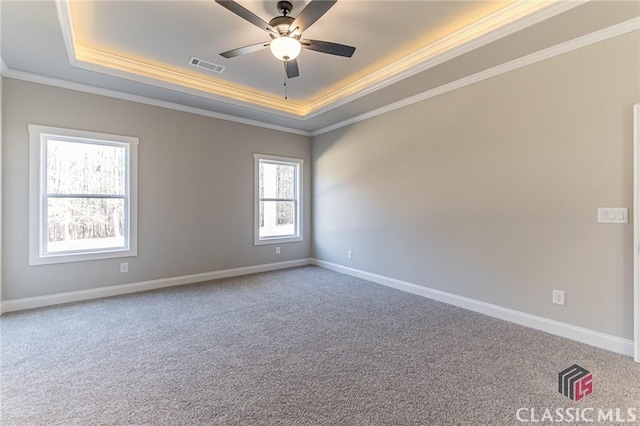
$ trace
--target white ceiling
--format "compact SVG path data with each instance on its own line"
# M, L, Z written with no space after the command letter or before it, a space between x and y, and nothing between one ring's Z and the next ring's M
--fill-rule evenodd
M72 87L79 84L180 105L216 114L224 114L306 132L315 131L500 64L635 17L640 16L640 3L636 2L530 1L374 1L340 0L323 17L304 33L304 37L356 46L353 58L344 58L303 50L298 60L301 76L288 81L288 100L284 99L284 66L266 50L231 59L221 58L220 52L268 40L269 35L210 0L188 1L2 1L1 5L1 52L4 76L51 82ZM240 4L267 21L277 15L276 1L252 1L240 0ZM191 67L187 62L193 56L227 67L221 75ZM292 16L296 16L309 1L294 1Z

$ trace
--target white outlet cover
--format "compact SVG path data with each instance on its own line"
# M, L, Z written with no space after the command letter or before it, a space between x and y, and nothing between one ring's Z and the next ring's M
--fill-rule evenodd
M565 304L565 292L560 290L553 290L552 301L554 304L558 304L564 306Z

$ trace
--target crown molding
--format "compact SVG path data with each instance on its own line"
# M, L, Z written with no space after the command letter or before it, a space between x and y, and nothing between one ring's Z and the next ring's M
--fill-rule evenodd
M163 66L148 63L132 58L82 46L76 44L75 48L76 56L73 66L122 78L198 96L217 101L231 104L282 116L287 118L300 119L303 113L301 107L295 103L237 86L221 83L205 78L189 74Z
M5 65L3 60L2 76L8 78L56 87L87 93L123 100L179 111L213 118L257 127L310 137L311 133L303 130L282 126L272 124L264 122L211 111L147 97L83 84L24 72L10 69Z
M56 7L69 59L72 66L210 99L294 119L307 120L435 66L583 4L589 0L551 0L543 2L536 0L518 0L415 52L389 65L374 71L359 79L305 103L288 102L261 92L197 76L159 64L151 64L142 60L82 45L74 31L72 16L68 0L56 0Z
M640 30L640 18L635 18L551 47L525 56L477 73L443 85L385 106L334 124L312 132L311 136L316 136L402 108L493 77L566 53L634 31Z
M57 14L62 32L63 38L70 64L74 66L76 62L76 51L75 53L76 40L74 28L71 19L71 15L69 2L66 0L55 0Z

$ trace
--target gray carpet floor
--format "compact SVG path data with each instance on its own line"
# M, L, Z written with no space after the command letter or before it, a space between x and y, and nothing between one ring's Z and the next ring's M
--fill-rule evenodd
M517 408L535 408L538 420L546 408L621 408L624 416L628 407L640 409L640 366L630 358L316 267L303 267L93 301L7 314L1 318L1 424L6 425L202 425L209 424L232 425L515 425ZM557 393L557 373L576 362L593 373L594 392L577 403Z

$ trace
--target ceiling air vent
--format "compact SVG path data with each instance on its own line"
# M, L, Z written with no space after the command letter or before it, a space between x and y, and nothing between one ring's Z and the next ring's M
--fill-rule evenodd
M199 59L200 58L191 57L189 61L190 65L208 70L217 73L222 73L226 68L223 66Z

